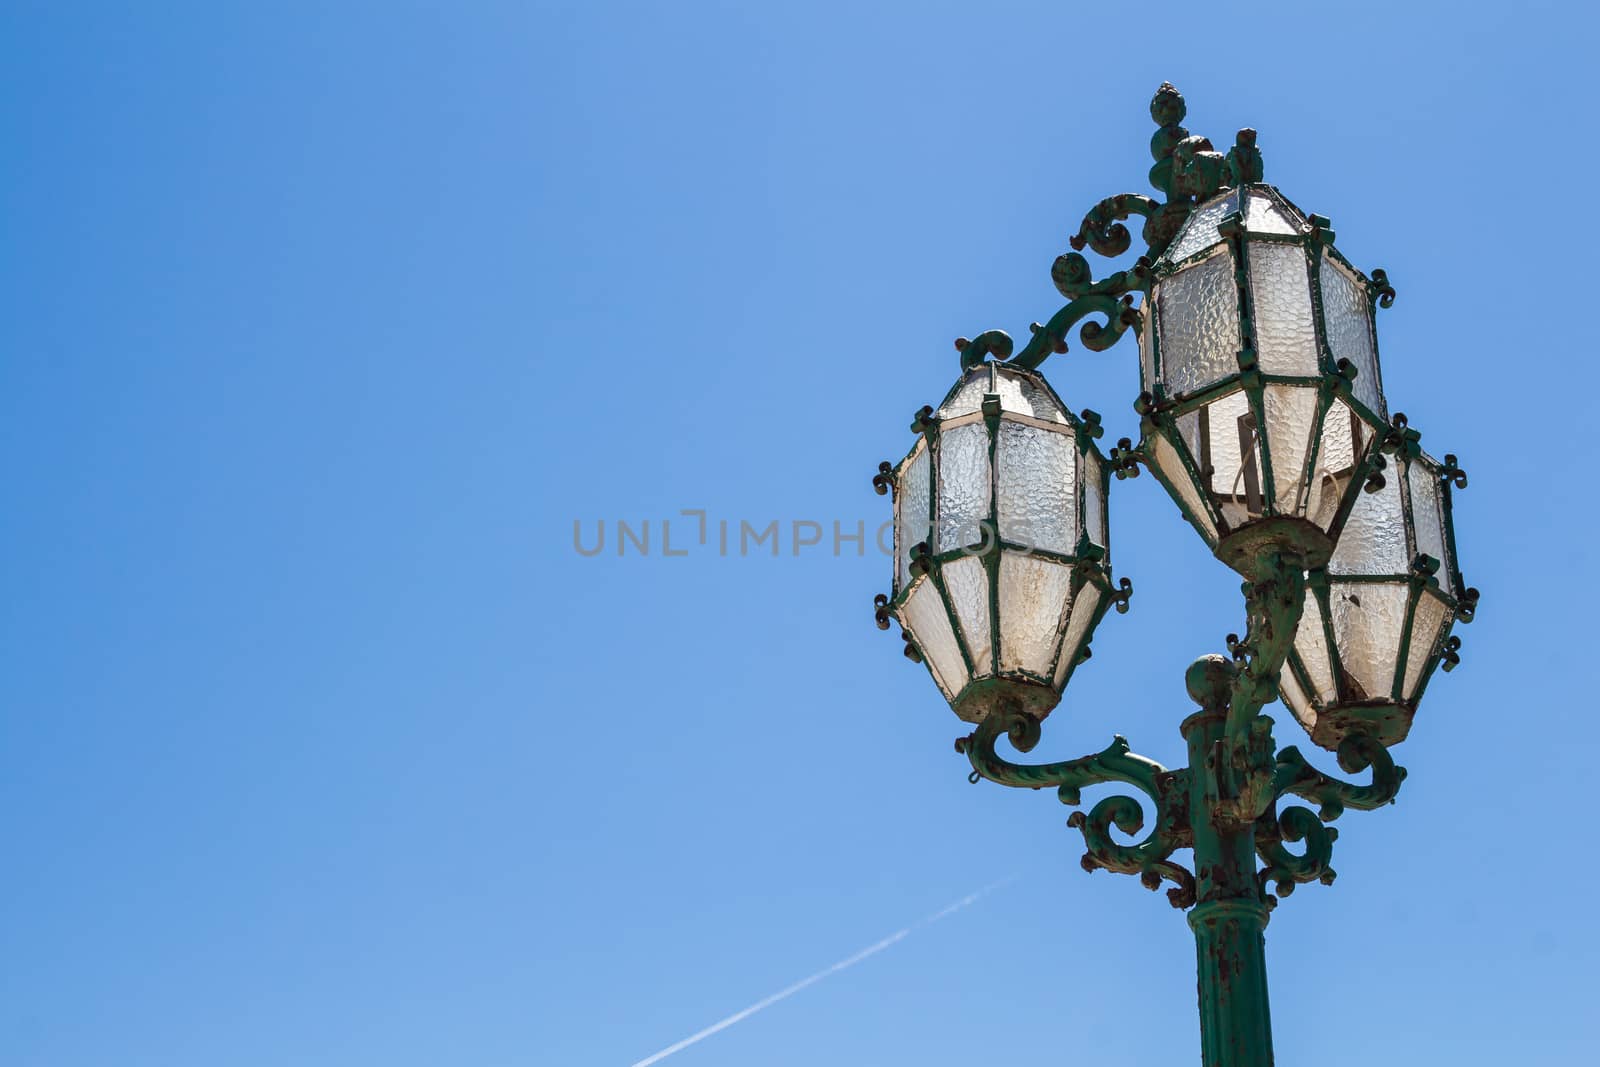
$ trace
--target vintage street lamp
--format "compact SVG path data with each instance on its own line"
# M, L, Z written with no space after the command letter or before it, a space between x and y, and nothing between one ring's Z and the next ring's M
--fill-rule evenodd
M1041 720L1054 707L1075 665L1086 656L1090 634L1112 599L1125 612L1131 585L1112 593L1108 555L1106 497L1109 469L1093 441L1103 432L1093 411L1074 418L1038 373L991 361L969 366L939 408L919 411L911 427L919 439L897 468L882 467L876 485L882 493L891 481L898 486L895 503L896 568L893 597L878 597L878 624L887 630L892 613L903 625L909 655L922 658L959 717L977 723L1004 701Z
M1211 1067L1261 1067L1272 1062L1262 934L1271 908L1300 882L1331 882L1332 822L1347 808L1370 809L1392 802L1405 775L1387 751L1404 738L1432 671L1458 663L1453 623L1471 621L1479 594L1463 583L1456 554L1451 491L1467 484L1454 456L1429 458L1403 414L1390 415L1381 380L1373 315L1396 296L1381 269L1364 275L1335 250L1329 219L1303 213L1264 178L1254 130L1242 130L1226 157L1182 127L1184 100L1166 83L1153 98L1152 183L1165 200L1124 193L1091 209L1072 245L1112 257L1130 250L1129 216L1142 216L1146 255L1098 283L1078 250L1057 258L1051 278L1068 302L1018 352L1001 330L957 341L963 374L938 409L922 408L911 427L919 438L899 465L881 463L874 488L894 492L896 560L891 593L875 599L878 626L901 622L908 657L924 663L956 713L977 728L956 742L978 779L1031 788L1051 785L1072 806L1086 785L1126 782L1149 796L1157 825L1135 844L1114 838L1143 830L1143 809L1131 796L1110 795L1068 821L1085 835L1084 866L1135 874L1188 914L1196 938L1204 1062ZM1247 632L1187 669L1186 687L1199 708L1181 723L1190 765L1170 770L1131 752L1124 738L1082 759L1032 766L1007 761L994 748L1002 734L1020 751L1032 749L1109 605L1126 611L1132 585L1110 573L1107 477L1131 478L1149 468L1219 559L1244 577ZM1037 370L1077 323L1087 348L1106 350L1131 327L1139 337L1141 441L1123 440L1102 458L1098 415L1072 415ZM1278 698L1349 774L1371 769L1371 782L1356 785L1316 771L1293 746L1278 750L1263 706ZM1316 802L1318 810L1278 804L1290 794ZM1190 867L1173 857L1192 849Z

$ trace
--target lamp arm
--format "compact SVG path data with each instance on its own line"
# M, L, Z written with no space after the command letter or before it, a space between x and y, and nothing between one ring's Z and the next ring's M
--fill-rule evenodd
M1131 297L1118 298L1109 294L1097 293L1079 297L1062 308L1044 325L1032 324L1033 336L1010 362L1029 370L1035 369L1051 354L1067 351L1066 335L1072 326L1089 315L1098 314L1105 316L1105 324L1093 321L1085 322L1079 332L1079 338L1085 346L1094 351L1105 351L1118 341L1130 325L1138 329L1139 315L1131 306Z
M1248 625L1243 640L1229 634L1228 645L1239 668L1233 678L1226 725L1226 758L1222 769L1229 796L1222 800L1220 814L1237 825L1248 825L1261 816L1273 801L1277 770L1274 758L1273 719L1259 714L1262 708L1277 698L1278 679L1289 652L1304 608L1305 576L1303 561L1297 556L1267 547L1258 554L1255 580L1244 583Z
M1195 900L1194 875L1168 858L1175 850L1192 844L1187 807L1187 771L1169 771L1154 761L1132 753L1126 740L1119 735L1101 752L1077 759L1038 765L1019 765L996 754L995 743L1003 733L1019 751L1031 751L1041 735L1039 720L1018 708L1002 706L984 719L973 733L956 741L957 751L966 754L973 769L972 780L987 779L1003 785L1035 789L1054 785L1063 804L1080 804L1082 787L1119 781L1136 787L1150 798L1158 812L1157 825L1139 842L1127 845L1112 839L1111 827L1131 836L1144 828L1143 808L1132 796L1114 795L1100 799L1088 813L1074 811L1068 823L1082 832L1088 849L1080 861L1087 871L1099 868L1139 875L1143 885L1155 891L1163 880L1174 883L1167 896L1175 908L1189 907Z

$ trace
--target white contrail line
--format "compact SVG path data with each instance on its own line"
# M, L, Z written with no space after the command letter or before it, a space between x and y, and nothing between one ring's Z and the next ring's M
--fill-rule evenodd
M727 1028L829 976L852 966L880 952L903 939L916 930L936 922L973 903L990 892L1016 881L1016 875L986 886L912 925L895 932L870 946L690 1036L635 1063L630 1067L648 1067Z

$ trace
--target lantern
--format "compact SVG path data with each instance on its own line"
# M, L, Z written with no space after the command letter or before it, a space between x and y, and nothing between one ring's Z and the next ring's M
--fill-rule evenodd
M1377 491L1358 495L1327 565L1310 573L1304 608L1291 653L1279 679L1280 696L1318 745L1334 750L1350 731L1366 731L1388 746L1404 739L1431 673L1441 664L1451 670L1460 641L1450 633L1455 620L1471 621L1479 593L1464 586L1456 557L1451 512L1451 489L1467 483L1452 455L1442 464L1422 452L1401 416L1396 417L1398 432L1389 436L1396 454Z
M1011 702L1039 719L1050 713L1077 663L1086 658L1093 630L1112 602L1125 611L1130 585L1112 591L1107 538L1107 465L1093 441L1102 432L1092 411L1074 417L1037 372L986 361L967 370L935 412L925 407L911 426L919 440L886 479L895 489L895 566L893 596L880 604L880 626L891 613L904 627L908 655L923 662L959 717L977 723L1002 702Z
M1153 284L1143 308L1140 352L1144 451L1155 474L1220 559L1250 577L1258 549L1275 546L1292 550L1311 568L1327 562L1347 516L1375 463L1375 444L1387 427L1372 316L1374 302L1393 298L1381 271L1372 282L1337 253L1327 219L1303 215L1271 185L1243 183L1198 205L1152 268Z

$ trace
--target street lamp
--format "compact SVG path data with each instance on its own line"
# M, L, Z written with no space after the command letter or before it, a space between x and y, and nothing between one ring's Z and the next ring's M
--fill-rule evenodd
M1348 808L1369 810L1393 801L1405 776L1387 750L1404 738L1432 671L1458 663L1454 622L1471 622L1479 595L1461 580L1452 521L1452 491L1467 484L1454 456L1433 460L1403 414L1391 415L1381 379L1373 315L1396 296L1383 270L1363 274L1335 249L1329 219L1303 212L1264 179L1254 130L1242 130L1226 156L1182 127L1183 97L1165 83L1154 97L1151 182L1165 200L1124 193L1095 205L1050 274L1067 303L1018 350L1001 330L958 341L963 375L938 408L923 407L911 426L919 438L900 464L881 463L874 487L894 494L896 559L891 593L875 599L878 626L900 621L908 657L925 664L954 710L976 729L956 742L978 778L1018 787L1055 786L1063 803L1078 806L1084 786L1126 782L1149 797L1157 824L1139 841L1118 840L1144 830L1144 809L1130 796L1110 795L1068 820L1086 839L1083 866L1134 874L1188 913L1197 943L1203 1058L1208 1067L1258 1067L1272 1062L1263 937L1269 911L1300 882L1331 882L1332 821ZM1020 751L1031 750L1109 605L1126 611L1132 585L1111 576L1106 505L1110 478L1135 477L1148 468L1219 559L1244 577L1247 631L1228 637L1229 656L1204 655L1187 669L1186 689L1200 708L1181 723L1190 765L1172 770L1132 753L1123 737L1089 757L1041 765L1016 764L995 752L1002 734ZM1139 339L1141 439L1099 452L1100 418L1089 410L1074 417L1037 371L1080 322L1079 337L1089 349L1106 350L1131 328ZM1295 747L1277 748L1264 706L1277 698L1347 773L1372 772L1365 785L1316 771ZM1140 215L1146 254L1096 283L1081 249L1118 257L1132 245L1125 220ZM1290 794L1319 807L1278 806Z

